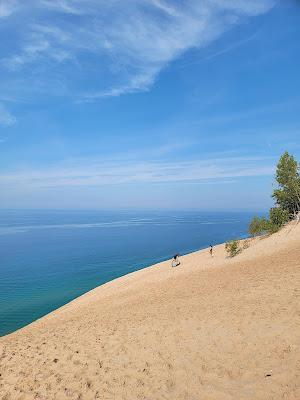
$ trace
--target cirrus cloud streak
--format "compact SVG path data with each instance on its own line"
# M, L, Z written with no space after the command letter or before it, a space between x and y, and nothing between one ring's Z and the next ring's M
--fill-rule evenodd
M200 161L152 161L142 162L138 160L125 160L120 161L112 160L101 161L95 160L82 160L64 161L55 166L42 169L28 169L15 172L9 172L0 176L0 185L7 188L11 187L40 188L86 186L93 186L133 184L186 183L207 183L215 180L228 182L228 179L248 177L269 176L274 175L274 165L272 159L255 157L230 157L228 158L219 158Z
M274 4L274 0L201 0L188 0L184 2L164 0L126 0L122 1L84 0L29 0L25 3L17 0L2 0L0 11L3 20L8 21L12 16L23 21L16 29L14 46L0 56L0 70L6 71L4 79L28 80L28 95L36 89L41 96L41 85L47 94L47 88L54 85L64 87L61 91L58 87L56 92L79 100L94 100L98 98L117 96L151 88L162 70L172 62L189 50L204 47L221 36L225 32L248 17L256 16L267 12ZM11 27L7 22L7 33L9 36Z

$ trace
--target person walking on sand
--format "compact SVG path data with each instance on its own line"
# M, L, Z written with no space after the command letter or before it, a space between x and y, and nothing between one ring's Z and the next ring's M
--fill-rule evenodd
M180 263L180 262L178 258L179 256L179 254L177 254L173 257L172 262L172 267L176 267L181 264Z
M213 247L214 246L210 245L210 250L209 251L212 258L213 256Z

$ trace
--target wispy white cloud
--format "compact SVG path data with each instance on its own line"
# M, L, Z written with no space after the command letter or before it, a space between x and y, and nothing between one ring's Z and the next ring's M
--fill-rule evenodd
M8 17L9 16L15 12L18 9L19 5L19 1L17 0L1 0L0 5L0 18Z
M115 96L149 89L153 84L163 69L187 50L206 46L244 18L258 15L266 12L273 6L274 0L202 0L188 0L184 3L170 0L126 0L122 1L86 0L44 0L38 1L28 0L26 4L11 0L2 0L2 15L8 16L21 7L30 9L30 14L35 16L35 23L25 14L25 19L21 25L22 33L16 47L20 50L6 54L0 61L1 65L16 74L29 69L36 80L51 79L52 74L64 81L71 95L79 99L92 100L96 98ZM85 79L79 87L73 85L76 80L76 70L81 77L83 72L92 79L93 85ZM80 24L77 23L80 15Z
M173 17L179 17L180 15L177 9L169 3L164 2L166 1L160 0L152 0L152 4L167 14Z
M204 118L194 122L194 124L198 125L209 126L209 125L216 126L220 125L222 126L236 122L242 120L260 116L274 115L274 113L286 112L286 110L290 110L292 109L299 110L299 102L297 98L295 99L291 99L288 101L270 104L258 107L237 112L223 114L221 115L217 113L209 117Z
M166 183L210 183L215 180L229 182L228 179L235 178L273 175L274 171L274 160L255 157L231 157L229 158L219 158L200 161L168 161L163 162L151 161L144 162L131 160L126 160L118 161L78 160L66 161L52 168L27 170L4 174L0 178L0 185L6 187L14 186L43 188L52 187L97 186L121 184Z
M77 14L81 14L81 10L77 8L80 6L80 2L72 0L71 1L67 0L41 0L41 5L49 9L51 9L64 13Z
M16 119L12 113L8 110L4 104L0 103L0 125L9 126L13 125L16 123Z
M189 66L212 60L213 59L223 55L231 52L251 41L258 36L259 32L260 31L256 31L256 32L248 37L244 38L243 39L231 44L227 47L217 51L207 56L198 58L199 59L195 59L192 61L184 62L180 64L179 64L177 68L185 68Z
M153 84L156 77L157 72L155 71L151 72L151 69L148 73L144 73L140 75L133 76L126 84L113 87L105 90L92 92L83 94L81 94L79 101L91 101L98 98L112 97L116 97L120 96L124 94L132 93L143 90L145 91L149 89L149 87Z

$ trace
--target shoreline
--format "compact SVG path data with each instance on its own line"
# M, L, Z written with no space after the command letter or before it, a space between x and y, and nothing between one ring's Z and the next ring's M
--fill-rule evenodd
M101 295L101 291L105 291L114 290L115 286L122 287L126 280L133 281L138 277L138 274L146 275L143 277L147 279L147 271L151 272L163 268L178 269L182 268L183 264L177 267L172 268L171 265L172 259L168 259L163 261L153 264L131 272L104 283L80 295L72 300L24 326L12 332L2 336L0 336L0 340L7 337L15 334L44 320L49 319L62 312L62 313L74 305L75 307L78 301L78 305L82 302L84 302L86 297L89 299L95 295ZM218 252L218 257L216 261L215 256L211 258L209 254L209 247L189 252L180 256L182 262L192 256L209 255L206 259L207 264L200 270L205 270L209 268L223 268L227 263L234 262L240 254L233 258L229 257L225 250L225 246L226 242L223 242L214 246L214 255L217 250ZM252 245L260 241L265 239L269 236L252 238L248 237L239 239L240 243L242 243L247 240L251 241ZM275 234L275 236L283 232L281 231ZM220 259L220 253L222 254L221 259ZM243 249L243 252L248 249ZM225 259L222 259L223 255Z
M172 262L171 258L139 269L125 274L102 284L80 295L72 300L24 326L12 332L2 336L0 336L0 344L2 339L20 332L37 323L39 323L43 320L50 319L61 312L69 311L70 307L78 305L86 300L90 300L90 297L101 295L101 291L108 291L116 289L122 289L125 283L131 283L131 281L135 281L139 274L146 279L150 277L149 275L160 269L169 268L171 270L179 269L183 267L184 260L192 256L200 256L204 254L209 255L208 260L208 264L203 267L200 267L200 270L205 270L209 268L222 268L225 260L229 261L234 259L227 257L225 250L225 243L221 243L214 246L214 250L221 249L224 254L224 260L217 263L209 263L209 261L214 261L209 254L209 247L189 252L180 256L180 261L183 263L177 267L171 267ZM239 240L242 242L249 238L244 238Z
M131 272L144 268L171 258L177 252L184 254L205 248L211 243L221 243L233 236L244 237L250 218L250 213L225 212L219 215L189 212L180 214L166 213L156 214L152 212L140 219L136 218L136 214L128 215L124 221L118 213L114 216L98 214L92 214L87 218L78 214L64 218L52 212L48 215L41 213L39 225L42 230L35 229L13 235L3 236L2 243L8 243L4 248L4 275L0 286L2 311L0 321L0 337L10 334L55 310L100 285ZM59 222L89 222L93 219L95 224L108 220L109 229L95 228L83 229L78 224L78 229L70 230L61 225L61 229L50 230L42 228L49 225L51 215L53 225ZM8 218L22 224L22 213ZM28 213L25 219L34 222L34 215ZM120 226L114 226L114 220L123 222ZM57 242L56 234L62 239Z
M42 320L47 318L51 318L51 315L56 313L65 308L71 306L76 302L81 300L83 297L91 295L94 291L98 291L110 284L117 284L119 280L122 280L126 278L135 277L134 275L150 269L156 269L160 267L165 267L169 266L171 270L171 265L172 259L168 259L141 268L137 270L127 273L109 281L99 285L92 289L80 295L72 300L48 313L33 321L28 324L9 333L4 335L0 336L0 340L14 334L19 332ZM194 250L185 254L180 255L180 260L184 260L188 256L201 254L207 252L209 255L209 247L200 249ZM220 243L212 247L216 249L220 247L224 247L226 243ZM242 242L248 239L243 238L239 240ZM174 267L175 268L179 268L182 266ZM209 269L209 266L205 267Z
M297 400L300 396L300 311L299 307L300 293L300 226L291 224L270 237L252 239L250 246L233 259L227 257L223 244L215 246L213 259L206 248L183 256L179 267L172 268L169 260L128 274L93 289L53 312L19 330L0 338L0 397L7 399L81 399L126 400L162 398L179 400L205 398L213 400L253 400L280 399Z

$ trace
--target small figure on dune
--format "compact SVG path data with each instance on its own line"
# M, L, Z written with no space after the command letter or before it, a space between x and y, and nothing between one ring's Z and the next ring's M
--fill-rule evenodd
M172 267L178 267L176 266L180 265L179 256L179 254L178 254L174 255L174 256L172 260Z
M214 246L210 245L210 250L209 251L212 258L213 256L213 247Z

